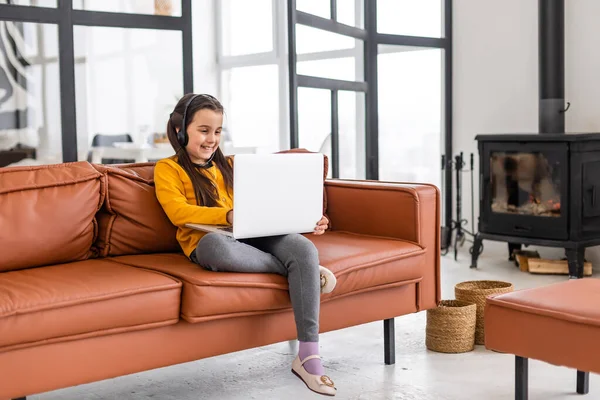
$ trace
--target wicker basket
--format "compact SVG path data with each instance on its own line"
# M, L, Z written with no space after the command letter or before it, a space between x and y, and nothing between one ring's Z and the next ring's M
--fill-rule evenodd
M474 347L474 342L476 318L476 305L456 300L442 300L438 307L427 311L426 340L426 347L430 350L445 353L460 353L472 351Z
M460 283L455 286L455 298L458 300L469 303L474 303L477 307L477 314L475 338L475 344L482 345L485 343L484 321L484 314L486 298L491 295L512 292L514 287L511 283L499 281L490 281L482 280L480 281L469 281Z

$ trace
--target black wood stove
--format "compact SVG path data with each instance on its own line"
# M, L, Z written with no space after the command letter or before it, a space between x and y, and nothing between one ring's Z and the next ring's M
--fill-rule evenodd
M600 244L600 134L591 134L480 135L476 137L479 146L480 164L480 205L479 232L476 236L472 250L472 267L476 267L483 239L505 241L510 244L509 252L523 244L565 248L571 277L583 277L583 261L585 248Z

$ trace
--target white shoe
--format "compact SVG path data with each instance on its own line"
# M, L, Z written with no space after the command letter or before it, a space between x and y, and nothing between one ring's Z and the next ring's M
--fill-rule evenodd
M336 286L337 280L334 274L328 269L320 265L319 266L320 276L320 280L321 294L331 293Z
M302 380L311 391L319 394L331 396L335 396L337 391L332 380L327 375L315 375L308 373L304 367L304 363L310 359L321 358L319 355L313 355L306 357L302 362L297 355L292 364L292 372Z

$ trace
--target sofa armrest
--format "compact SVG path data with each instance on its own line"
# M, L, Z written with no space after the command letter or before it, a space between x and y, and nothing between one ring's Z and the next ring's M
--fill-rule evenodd
M376 181L342 180L330 179L325 184L328 202L327 211L333 230L345 231L369 235L400 239L416 243L426 250L426 261L421 290L421 309L436 307L440 299L440 192L436 186L428 184L404 183L396 183Z

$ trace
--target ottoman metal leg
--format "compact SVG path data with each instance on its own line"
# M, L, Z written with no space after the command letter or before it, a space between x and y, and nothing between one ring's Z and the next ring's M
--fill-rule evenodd
M386 365L391 365L395 364L395 331L394 318L384 320L384 361Z
M577 370L577 393L580 394L588 394L589 390L589 372L585 372Z
M520 356L515 356L515 400L528 400L528 359Z

